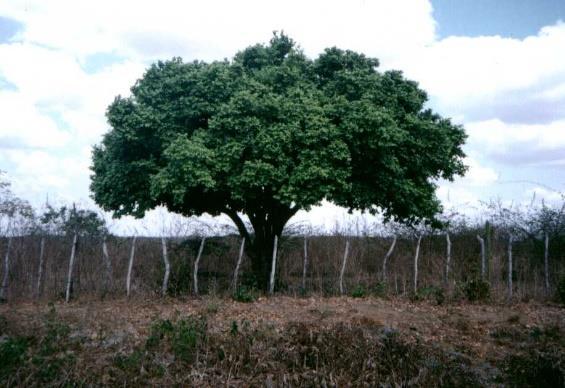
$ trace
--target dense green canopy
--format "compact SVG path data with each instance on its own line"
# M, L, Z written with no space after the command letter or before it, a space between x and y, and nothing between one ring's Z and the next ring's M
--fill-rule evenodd
M102 144L94 148L92 186L95 201L106 210L113 210L117 216L128 214L141 217L146 210L162 205L185 216L226 213L236 224L242 234L251 240L250 252L257 256L255 270L271 247L272 236L280 234L287 221L300 209L308 209L324 199L347 208L382 213L387 217L410 223L420 219L431 220L441 207L435 195L437 178L451 179L464 171L462 145L466 136L462 128L424 108L427 97L414 81L405 80L399 71L377 72L378 61L355 52L329 48L315 60L308 59L288 36L275 34L269 45L256 45L239 52L232 61L183 63L180 58L154 64L132 88L130 98L117 97L108 109L107 116L112 129L105 135ZM254 232L247 230L240 216L241 212L249 217Z

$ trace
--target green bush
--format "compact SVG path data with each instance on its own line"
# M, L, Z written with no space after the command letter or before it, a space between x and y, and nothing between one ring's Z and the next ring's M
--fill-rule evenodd
M0 315L0 336L5 333L8 327L8 322L6 318L2 315Z
M41 340L38 355L42 357L46 357L65 350L66 341L70 332L70 327L59 318L56 312L54 305L50 303L50 309L45 318L46 333Z
M386 283L382 282L377 282L371 289L371 294L377 297L385 297L387 292L387 288Z
M15 338L9 337L1 342L0 343L0 381L3 381L11 375L18 366L24 362L29 346L27 338L17 337Z
M244 286L241 286L237 288L237 289L233 294L232 296L233 300L237 301L238 302L247 303L254 302L256 299L255 295L253 291Z
M562 276L559 281L557 287L557 299L560 303L565 305L565 276Z
M443 304L445 300L445 296L443 288L435 286L426 286L428 287L423 287L419 289L416 293L411 295L411 299L414 301L427 300L432 301L439 305Z
M484 280L478 279L472 279L465 283L463 288L465 296L468 300L472 302L477 301L487 301L490 297L490 284Z
M158 320L152 324L149 335L146 341L146 349L153 349L157 347L160 343L163 338L167 335L169 335L174 332L174 327L172 323L168 320Z
M138 373L143 363L144 358L144 354L140 350L136 350L128 355L119 354L115 356L113 361L115 366L120 369L126 372L133 373Z
M254 289L258 289L259 287L259 282L256 276L251 272L244 272L240 275L239 286L244 287L249 290Z
M546 349L541 350L531 350L525 354L519 355L510 355L505 361L503 369L510 387L561 387L565 386L565 357L560 349Z
M199 345L203 342L206 337L207 329L206 319L190 316L175 323L168 320L158 320L152 324L149 335L146 341L145 349L152 352L157 351L161 345L169 346L175 356L179 359L186 362L192 362L194 358ZM136 361L123 359L127 367L129 361Z
M168 294L172 296L177 296L190 293L192 285L191 281L192 277L192 267L190 262L186 259L186 255L184 254L183 245L179 246L181 247L171 249L171 269L168 288ZM155 288L160 287L164 273L164 269L162 269L155 278Z
M80 343L69 339L70 327L60 319L55 310L54 304L50 304L49 310L43 319L45 331L40 330L37 336L24 337L8 337L0 343L0 385L12 385L11 381L18 381L18 369L27 375L32 374L37 386L58 385L62 376L66 376L75 363L75 357L69 349L70 345L74 345L74 350L80 349Z
M32 362L37 369L36 374L36 378L43 383L53 382L57 379L74 364L75 359L72 353L68 353L70 328L67 324L60 319L56 312L54 305L50 304L50 308L45 318L45 323L46 331L44 336L40 339L37 351L32 358Z
M128 354L117 354L113 359L113 365L124 373L130 379L134 381L141 376L144 378L159 378L163 377L166 371L165 367L149 353L138 349ZM136 376L133 378L130 376Z
M353 291L351 292L351 296L354 298L363 298L367 296L367 291L363 285L357 285Z
M192 362L195 358L196 353L199 345L206 338L207 326L206 321L202 319L197 319L193 317L189 317L186 319L181 320L177 323L172 340L171 338L173 352L178 359L187 362Z

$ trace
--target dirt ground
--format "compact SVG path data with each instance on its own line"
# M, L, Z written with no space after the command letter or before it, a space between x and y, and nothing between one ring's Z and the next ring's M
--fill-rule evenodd
M521 303L508 305L453 303L439 306L426 301L411 302L405 299L394 299L337 297L331 298L314 297L302 298L276 296L258 298L255 302L245 303L217 297L132 299L77 301L69 303L11 303L0 305L0 385L11 386L228 386L238 387L259 386L427 386L563 386L565 379L565 308L555 305Z
M557 306L528 303L505 305L462 304L438 306L423 302L411 302L399 299L355 298L345 297L323 298L297 298L278 296L269 298L263 297L252 303L240 303L228 299L212 298L186 299L122 300L63 303L56 303L55 308L60 317L83 335L93 339L106 337L120 333L126 340L135 342L146 337L151 323L157 319L173 319L177 317L196 314L208 316L209 330L219 332L228 330L232 321L241 322L246 321L253 326L261 324L271 325L277 330L289 323L301 322L321 325L343 323L354 325L368 323L397 330L402 333L427 342L437 343L460 350L480 358L503 354L507 346L493 335L502 327L518 327L524 329L539 327L558 327L560 332L565 332L565 309ZM49 308L46 304L29 304L0 304L0 314L15 331L28 331L38 324L37 317L46 314Z

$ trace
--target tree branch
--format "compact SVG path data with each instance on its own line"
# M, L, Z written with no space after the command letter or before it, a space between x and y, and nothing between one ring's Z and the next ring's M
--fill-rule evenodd
M230 209L225 209L224 212L234 223L236 226L239 232L247 241L251 241L249 233L243 221L239 215L234 211Z

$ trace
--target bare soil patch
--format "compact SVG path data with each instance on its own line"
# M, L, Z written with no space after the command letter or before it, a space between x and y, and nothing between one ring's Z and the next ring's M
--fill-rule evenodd
M565 309L555 306L530 303L509 305L457 304L442 306L399 299L353 298L295 298L279 296L245 303L217 298L91 301L49 305L36 303L0 305L0 343L6 343L13 338L28 338L26 352L22 357L30 362L30 369L16 367L3 377L4 382L35 384L42 381L33 362L33 352L40 352L52 327L65 327L57 341L67 344L58 353L71 354L66 377L48 375L53 385L75 382L115 385L139 382L158 384L191 383L209 385L228 380L235 386L274 384L292 386L326 383L340 385L349 378L353 385L383 381L419 386L430 384L450 385L450 371L439 371L424 363L428 349L441 364L455 362L470 371L469 378L480 386L499 384L511 359L550 344L559 357L549 363L556 364L558 380L565 349ZM414 373L400 379L385 366L357 365L355 358L372 357L380 352L393 353L400 348L399 354L411 354ZM191 326L197 319L205 323L205 333L194 332L194 344L189 337L184 359L174 346L184 339L175 330L196 330ZM389 333L394 333L400 342L387 351ZM248 357L240 360L242 349L247 349ZM353 368L366 368L361 376ZM328 354L339 350L341 358ZM158 345L151 348L149 337ZM430 380L435 372L439 380ZM351 347L353 354L345 357ZM57 357L56 352L45 357ZM340 344L329 344L334 340Z

